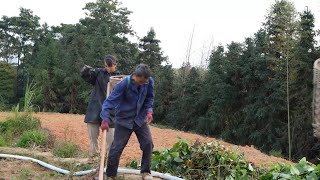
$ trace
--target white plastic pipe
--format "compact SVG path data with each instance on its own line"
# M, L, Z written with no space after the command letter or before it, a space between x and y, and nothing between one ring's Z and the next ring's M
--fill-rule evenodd
M24 156L15 155L7 154L0 154L0 158L12 158L16 159L23 160L31 161L37 163L42 166L54 171L67 175L70 174L70 171L62 169L44 162L37 159L32 158ZM173 176L169 174L165 174L153 171L151 173L152 176L159 177L163 179L172 180L183 180L183 179ZM138 170L122 168L118 168L118 172L120 173L129 174L140 174L140 171ZM96 171L96 169L91 169L93 170L80 171L73 173L73 176L80 176L88 174Z
M157 177L159 177L163 179L172 180L183 180L183 179L173 176L169 174L165 174L153 171L151 171L151 175ZM118 167L118 171L119 173L132 174L140 174L140 170L133 169L119 168Z

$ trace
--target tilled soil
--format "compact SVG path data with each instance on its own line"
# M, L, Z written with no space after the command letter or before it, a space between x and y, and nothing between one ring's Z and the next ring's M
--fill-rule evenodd
M230 144L217 139L213 138L206 137L195 134L169 129L164 129L156 127L151 125L151 130L153 138L154 144L154 149L161 150L165 148L169 148L178 141L178 137L180 137L188 140L192 143L198 140L201 142L217 141L233 150L244 154L245 159L250 162L257 166L268 166L278 162L292 163L284 159L267 155L261 152L253 147L249 146L239 146ZM56 138L56 140L60 141L66 139L70 139L80 146L81 150L88 153L89 147L89 142L86 124L83 120L84 120L84 115L71 114L51 113L35 113L34 115L40 119L42 124L42 127L49 130ZM133 134L128 143L121 157L120 165L123 166L127 163L134 159L140 160L141 156L141 151L139 147L139 143L135 135ZM0 112L0 121L11 115L11 113L4 112Z

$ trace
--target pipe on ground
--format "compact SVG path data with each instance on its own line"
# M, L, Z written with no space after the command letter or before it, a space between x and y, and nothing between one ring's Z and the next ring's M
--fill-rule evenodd
M9 154L0 154L0 158L12 158L16 159L23 160L31 161L49 169L66 175L70 174L70 171L62 169L44 162L37 159L32 158L24 156L15 155ZM171 180L183 180L183 179L173 176L169 174L165 174L153 171L151 173L152 176L157 177L164 179ZM139 170L123 168L118 168L118 172L120 173L127 174L140 174L140 172ZM88 170L75 172L74 171L73 176L79 176L86 175L88 174L96 171L96 169L91 169L93 170Z

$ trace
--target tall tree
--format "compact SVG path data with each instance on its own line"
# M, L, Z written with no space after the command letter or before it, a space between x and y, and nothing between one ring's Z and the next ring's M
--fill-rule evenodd
M160 41L161 40L156 39L156 34L153 28L151 28L148 32L146 36L141 39L140 38L140 42L139 46L141 50L141 52L138 57L139 62L142 63L148 64L152 70L154 70L160 66L161 66L162 63L167 61L167 57L164 56L160 46L159 47Z
M155 122L160 122L164 121L165 117L169 110L170 100L172 98L173 84L174 73L171 65L167 61L167 57L163 55L160 45L160 40L156 39L156 34L153 28L151 28L147 35L141 39L139 45L140 51L137 58L137 63L144 63L148 65L153 73L153 76L155 80L155 85L154 90L157 98L155 100ZM165 61L166 65L162 65Z
M269 112L274 112L269 117L267 121L269 126L274 129L273 133L274 139L277 143L272 144L268 149L273 149L280 150L289 154L290 148L290 139L288 139L289 134L288 127L288 113L290 113L288 107L289 103L287 99L288 95L288 91L287 86L292 80L287 73L287 65L290 69L290 64L293 57L293 48L296 42L295 38L297 25L296 16L296 12L293 3L286 0L281 0L272 5L266 20L265 27L270 40L269 45L269 50L268 54L270 58L270 62L269 68L272 74L269 78L268 84L268 99L266 99L268 103L271 107Z
M313 76L313 62L317 59L319 54L316 50L314 45L316 44L315 40L314 21L314 16L307 7L300 15L300 21L298 31L298 41L297 45L295 49L294 59L292 63L292 71L291 75L294 80L291 84L291 96L292 120L292 136L293 152L296 158L301 158L305 156L309 157L312 156L310 149L312 148L313 140L312 129L311 125L313 121L312 120L312 111L311 104L312 106Z
M19 16L9 17L3 16L0 24L0 33L2 37L6 38L6 40L2 41L0 47L5 51L0 54L6 59L13 58L17 58L17 69L16 92L16 98L20 98L23 94L23 92L26 80L26 64L30 58L32 53L32 49L35 41L39 35L39 30L40 26L39 21L39 17L33 14L31 10L23 8L20 8Z
M130 24L129 16L132 12L127 9L128 8L120 7L121 3L116 0L99 0L94 3L87 3L84 10L88 11L86 13L86 18L80 20L80 23L86 27L88 34L91 34L91 39L96 40L92 43L99 51L96 55L106 54L104 53L112 54L112 53L116 54L119 60L118 67L125 73L129 73L134 67L138 52L137 45L129 41L127 37L135 34L134 33ZM97 47L100 43L101 46Z

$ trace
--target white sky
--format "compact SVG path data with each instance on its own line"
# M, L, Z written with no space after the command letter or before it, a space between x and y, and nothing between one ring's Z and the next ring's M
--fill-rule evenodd
M165 54L169 56L170 61L174 67L179 67L185 59L187 48L189 38L192 32L193 27L195 27L194 34L193 43L190 60L193 65L198 65L202 51L207 51L208 47L211 42L215 45L223 44L224 45L232 41L243 42L245 37L253 35L260 27L265 18L267 11L274 0L178 0L118 0L126 7L133 12L130 17L131 23L133 30L137 32L138 36L143 37L152 26L157 34L157 38L161 40L161 46ZM86 3L95 0L0 0L0 15L15 16L19 14L19 6L33 10L34 14L40 17L42 23L46 22L50 25L58 25L61 23L77 23L80 18L85 16L82 9ZM316 19L316 29L320 29L320 0L291 0L295 3L297 11L301 12L307 5L315 15Z

